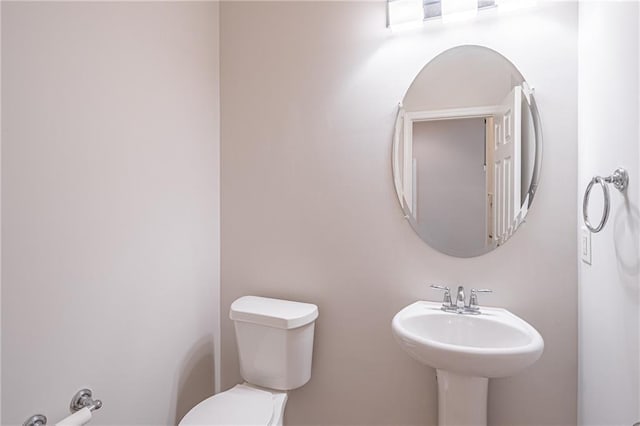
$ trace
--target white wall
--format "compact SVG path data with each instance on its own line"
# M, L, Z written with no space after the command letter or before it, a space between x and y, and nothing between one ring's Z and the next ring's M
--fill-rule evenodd
M1 290L2 274L2 225L1 227L2 219L2 198L0 193L0 331L3 327L1 326L2 320L1 310L2 302ZM2 78L2 67L1 65L2 61L1 57L2 31L2 7L0 3L0 129L2 129L2 104L1 100L2 96L2 86L1 82ZM0 334L0 424L2 417L2 394L1 390L2 388L1 384L2 370L2 345L1 332ZM1 193L1 183L2 179L1 166L1 147L2 135L0 130L0 191Z
M233 329L227 315L230 303L239 295L256 294L318 303L320 309L311 382L290 394L285 421L289 424L436 424L436 387L434 371L410 359L393 340L389 321L398 310L417 299L438 299L440 295L428 289L430 283L494 288L495 294L482 298L480 303L506 307L533 324L545 338L546 348L539 363L516 377L491 381L489 394L489 425L571 425L577 422L577 309L576 232L577 114L577 4L541 2L533 9L499 17L492 13L466 23L447 25L432 23L413 33L390 33L385 27L385 2L226 2L221 7L222 245L221 293L223 390L240 381ZM478 258L462 259L445 256L423 243L406 222L396 199L391 172L391 142L397 104L421 68L438 53L458 44L480 44L495 49L513 62L536 89L545 142L540 188L526 222L505 246Z
M2 420L2 424L21 424L30 415L41 412L48 416L51 424L67 415L70 397L83 386L90 387L105 404L92 421L93 425L172 424L198 401L214 392L214 338L218 321L218 114L218 7L216 3L162 2L2 2Z
M593 175L608 175L619 166L626 167L631 177L626 197L611 186L611 214L606 226L600 233L592 235L592 266L579 261L579 292L580 298L579 321L579 425L630 425L640 420L640 249L640 223L639 204L640 198L639 133L639 35L639 7L637 2L580 2L579 20L579 166L578 181L579 225L582 225L581 208L583 193ZM602 194L597 186L592 192L591 222L598 222L602 211Z
M448 50L420 71L413 81L402 101L405 111L414 111L437 110L455 108L484 107L502 104L515 85L521 85L524 79L516 67L506 58L502 57L498 54L494 54L490 61L486 59L487 49L470 46L466 46L456 49ZM434 21L428 25L438 25ZM495 11L491 11L491 15L495 15ZM469 44L475 44L472 39Z

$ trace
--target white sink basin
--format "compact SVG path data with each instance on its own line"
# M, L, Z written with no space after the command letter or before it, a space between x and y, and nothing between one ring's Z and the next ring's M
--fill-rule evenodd
M406 307L396 314L392 322L393 333L402 348L418 361L440 370L444 370L461 375L490 378L510 376L529 366L539 359L543 351L544 343L540 334L528 323L505 309L482 307L480 315L464 315L442 311L440 303L419 301Z

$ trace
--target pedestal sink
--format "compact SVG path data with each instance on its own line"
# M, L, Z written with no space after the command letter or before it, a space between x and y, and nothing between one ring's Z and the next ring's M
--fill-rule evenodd
M483 307L477 316L443 311L439 302L418 301L406 307L396 314L392 322L393 333L401 347L415 359L436 369L438 384L438 425L443 426L481 426L487 423L487 397L488 379L513 375L536 362L542 354L544 343L540 334L528 323L505 309Z

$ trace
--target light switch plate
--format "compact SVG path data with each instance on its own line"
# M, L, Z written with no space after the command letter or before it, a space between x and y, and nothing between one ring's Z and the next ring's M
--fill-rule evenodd
M591 237L591 233L586 227L582 227L581 238L581 253L582 261L587 264L591 265L592 263Z

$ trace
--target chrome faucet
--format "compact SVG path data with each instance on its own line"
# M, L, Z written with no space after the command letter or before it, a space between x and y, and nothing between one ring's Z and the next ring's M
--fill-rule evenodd
M481 313L478 303L477 293L490 293L493 291L489 289L471 289L469 299L469 303L465 305L465 294L463 286L458 286L456 300L453 304L449 287L437 285L431 285L432 288L444 291L444 296L441 308L443 311L450 312L454 312L460 314L467 314L476 315Z
M460 310L464 311L465 305L465 298L464 287L462 286L458 286L457 292L456 305L457 310L460 311Z

